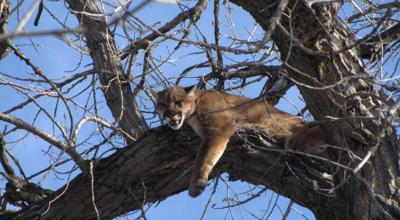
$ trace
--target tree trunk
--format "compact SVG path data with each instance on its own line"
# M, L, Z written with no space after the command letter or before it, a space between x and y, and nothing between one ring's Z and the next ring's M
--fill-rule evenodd
M390 124L390 115L382 113L379 101L366 94L374 94L373 86L368 84L366 79L370 78L363 65L357 47L347 50L341 50L354 44L354 37L336 17L336 12L340 5L316 3L311 6L305 1L288 1L284 15L273 31L272 38L279 48L283 63L289 72L289 76L299 88L311 113L321 124L328 135L330 144L344 149L330 149L325 156L330 159L322 160L295 154L283 154L278 147L272 145L260 138L260 134L249 130L242 132L231 141L227 150L212 175L227 172L233 180L239 179L257 185L263 185L292 199L296 202L312 210L318 219L400 219L399 194L398 143L395 132ZM55 193L53 197L20 212L16 219L96 219L95 206L98 210L101 219L109 219L139 208L145 203L159 201L187 189L189 177L197 149L189 147L198 144L198 139L190 129L185 129L175 132L168 129L159 128L151 130L138 141L106 158L96 162L93 177L81 175ZM89 28L87 34L88 45L95 45L91 50L96 69L114 70L109 66L102 66L101 61L118 60L113 46L112 54L102 54L95 51L109 52L102 47L108 46L107 36L89 31L106 28L103 20L99 27L88 16L83 16L83 25ZM267 32L273 15L279 2L264 0L233 0L233 2L249 12ZM83 7L79 1L67 0L72 9L80 11ZM101 80L103 85L114 76L102 71L99 77L108 77ZM325 89L312 87L322 87L328 85L335 85ZM92 1L88 1L87 8L91 8ZM119 63L115 68L121 72ZM94 188L90 186L94 177Z
M272 38L279 48L282 60L289 71L289 76L296 84L304 98L309 110L316 119L322 120L324 128L330 139L331 144L350 150L360 158L372 157L355 176L347 170L339 169L334 175L335 190L319 204L307 207L313 210L318 219L371 219L394 218L400 219L398 185L399 172L398 163L398 143L394 129L388 124L387 119L391 115L383 115L379 100L373 98L369 95L362 97L363 94L376 94L367 80L371 78L367 73L361 58L359 49L355 45L354 37L351 32L336 16L341 3L311 3L307 1L288 1L286 12L273 32ZM276 1L266 1L254 0L248 1L234 0L233 2L247 10L266 31L270 26L270 19L277 7L270 7ZM329 157L354 169L361 161L344 153L332 150ZM326 89L310 89L309 86L320 88L335 84L339 85ZM368 116L374 119L358 119L354 118ZM327 120L329 116L339 120ZM337 83L345 79L349 79L343 83ZM337 170L334 165L331 170ZM378 138L371 134L378 134Z
M3 34L7 34L7 26L8 18L10 7L9 0L3 0L1 1L0 2L0 35ZM6 49L8 48L9 40L1 40L0 43L0 60L4 57L6 53Z
M191 129L186 127L177 133L168 128L161 128L150 130L146 135L133 145L122 149L106 159L102 159L95 164L94 179L95 204L100 214L101 219L109 219L139 208L144 204L163 200L170 196L186 190L192 170L193 162L198 148L190 146L196 146L200 143L198 138ZM323 166L316 166L306 157L282 154L280 147L268 144L256 131L245 130L231 140L227 151L211 176L227 171L233 181L239 179L253 184L268 186L275 191L291 198L295 201L307 207L317 206L322 200L322 196L311 196L306 192L332 187L333 183L331 178L327 173L327 168ZM73 181L57 191L54 196L31 208L24 211L14 219L34 219L39 216L43 219L95 219L96 215L92 198L91 177L79 175Z
M148 127L144 120L143 116L140 112L132 92L128 78L124 73L112 33L108 28L108 24L103 16L96 16L104 13L98 5L96 0L69 0L66 1L76 16L81 25L84 29L87 45L90 51L90 56L92 57L94 69L98 74L102 89L108 106L121 128L125 131L124 136L129 144L144 134Z

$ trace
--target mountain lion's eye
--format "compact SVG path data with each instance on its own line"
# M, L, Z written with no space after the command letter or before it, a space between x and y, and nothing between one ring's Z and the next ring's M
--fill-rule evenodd
M181 107L182 106L182 102L180 101L175 101L175 105L178 107Z

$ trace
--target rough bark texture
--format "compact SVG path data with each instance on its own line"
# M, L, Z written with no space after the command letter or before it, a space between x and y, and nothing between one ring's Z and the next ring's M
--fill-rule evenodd
M296 81L306 85L318 87L334 84L347 77L353 79L331 89L317 90L298 85L310 111L316 119L322 120L328 116L340 118L351 116L350 118L322 124L329 136L331 144L348 148L362 159L370 153L374 154L373 159L358 172L371 187L373 192L368 192L367 188L356 178L344 170L340 170L334 174L334 185L345 184L320 202L318 206L308 206L316 215L318 219L377 219L394 217L400 219L400 212L392 210L399 207L398 183L399 171L397 163L398 159L398 145L395 133L390 126L384 123L385 119L380 116L379 103L360 97L362 92L373 93L373 88L364 79L370 79L363 65L357 47L347 50L341 50L355 44L353 34L336 18L336 13L341 4L320 4L316 3L311 6L307 1L289 1L287 12L290 16L283 16L280 22L282 25L277 27L272 36L274 42L278 45L282 58L288 68L290 77ZM257 0L245 1L238 1L232 1L247 10L266 31L269 26L270 18L276 7L271 7L274 1L261 1ZM360 161L345 155L338 162L354 168ZM375 199L381 196L390 198L388 202L394 206L388 208L386 203L382 208L378 208ZM371 116L378 120L353 120L359 116ZM383 136L378 144L375 139L369 134L382 134ZM339 152L331 152L331 159L339 158ZM292 38L284 32L291 33Z
M94 69L98 74L107 103L114 117L118 122L121 128L126 132L125 137L128 143L132 141L131 137L135 139L143 135L148 128L137 105L130 86L128 78L124 73L113 36L109 30L108 25L104 17L100 16L95 16L104 13L95 0L84 1L80 0L68 0L67 2L70 8L77 18L81 25L85 30L85 38L92 58L94 63ZM79 13L83 11L87 13Z
M3 34L7 34L7 24L10 7L9 0L4 0L0 1L0 35ZM9 40L4 40L0 41L0 60L3 58L6 53L6 50L8 46Z
M323 127L329 135L331 144L349 149L360 158L371 155L369 161L356 173L333 164L296 155L285 155L272 150L268 143L260 143L258 136L248 131L241 137L248 141L244 143L238 139L231 141L229 149L224 155L216 170L220 172L228 172L231 178L267 186L276 192L287 196L302 205L311 209L319 219L400 219L398 186L399 170L397 163L399 146L393 129L379 113L379 102L365 100L361 92L373 92L373 88L364 79L369 78L362 64L360 54L357 48L340 52L334 52L353 44L353 37L334 15L339 5L321 4L308 5L306 1L289 1L287 12L291 18L284 16L273 32L272 38L278 46L290 76L293 80L304 84L318 87L333 84L347 77L350 81L330 89L311 89L306 86L298 86L311 112L315 118L324 122ZM137 142L96 163L94 175L95 180L94 189L95 202L102 219L108 219L139 208L145 202L159 201L186 189L197 149L188 146L195 146L198 140L191 131L186 129L176 132L165 129L156 129L150 131ZM96 219L91 192L90 177L77 176L68 186L65 193L54 201L45 213L50 199L38 205L22 211L16 219L34 219L41 215L43 219ZM87 17L78 15L84 26L89 27L87 39L97 70L118 70L122 77L121 65L111 66L103 66L111 59L118 63L114 44L109 42L110 38L97 31L106 29L104 21L99 20L95 22ZM277 5L276 1L254 0L234 0L233 2L249 12L264 29L268 29L270 19ZM350 156L343 151L331 150L325 155L339 163L354 169L361 161ZM103 86L116 75L102 71L100 75ZM75 11L83 7L80 1L67 1ZM119 108L120 103L109 102L111 109ZM353 119L359 116L371 116L375 119ZM108 45L114 48L111 54L104 48ZM327 116L340 118L340 120L327 120ZM135 118L126 121L126 123L138 123ZM91 8L92 1L88 1L86 7ZM285 31L290 32L294 38L287 35ZM121 110L112 110L116 115ZM89 30L97 30L96 35ZM112 97L120 97L115 92ZM61 194L62 188L54 196Z
M139 141L133 145L120 150L108 158L100 160L96 165L94 176L95 203L100 213L102 219L108 219L139 208L145 202L153 202L162 200L187 189L188 183L197 149L197 147L188 147L199 145L199 139L189 127L177 132L173 131L168 128L158 128L150 131ZM238 179L259 185L265 185L278 192L294 199L301 204L308 207L315 206L321 202L321 196L311 196L313 192L319 188L328 188L332 186L332 180L327 176L322 174L328 170L322 166L316 166L307 159L292 155L285 155L279 152L279 147L260 142L259 135L254 132L246 131L240 133L241 137L236 137L231 140L228 150L214 173L227 171L232 179ZM69 185L66 192L52 203L46 214L42 215L48 207L49 199L40 205L24 211L17 219L34 219L39 216L43 219L95 219L96 215L93 207L90 182L90 177L77 176ZM61 188L54 196L60 195L65 188ZM247 144L243 142L243 137L248 140ZM312 184L315 180L319 184Z

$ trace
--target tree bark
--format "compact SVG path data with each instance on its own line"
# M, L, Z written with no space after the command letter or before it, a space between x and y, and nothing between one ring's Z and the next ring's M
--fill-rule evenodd
M398 191L399 179L398 156L399 146L394 129L387 120L390 115L382 114L379 102L365 94L374 94L373 86L367 83L370 77L365 70L358 48L344 49L354 44L354 37L335 16L340 4L318 4L308 5L307 1L288 1L286 12L272 33L272 38L279 48L283 63L303 96L310 111L317 120L321 120L322 126L328 135L330 144L344 148L343 150L329 150L325 156L331 160L321 160L296 154L284 154L279 149L260 138L260 134L248 130L231 140L228 148L212 175L227 171L232 180L241 180L257 185L263 185L279 193L312 210L318 219L400 219L399 195ZM30 208L21 211L15 219L33 219L41 217L45 219L96 219L95 205L99 211L101 219L110 219L133 210L138 210L145 203L159 201L186 190L197 148L188 146L196 146L198 139L189 128L176 132L166 129L160 128L149 131L137 142L95 163L93 190L91 186L92 177L80 175L45 201ZM266 31L270 26L270 18L274 13L278 3L274 1L256 0L233 0L233 2L249 12ZM100 60L117 59L116 53L104 55L95 52L109 39L105 35L88 32L88 45L98 45L91 49L96 68ZM105 21L99 26L87 26L94 25L89 17L82 16L83 23L90 30L99 29L104 30ZM78 11L81 6L79 1L68 0L70 6ZM325 89L309 87L321 87L334 84L341 81L345 82ZM102 84L113 78L103 73L107 78L102 79ZM95 199L92 203L92 189ZM112 70L109 66L103 68Z
M100 214L101 219L109 219L139 208L144 204L163 200L170 196L181 192L187 189L190 175L198 147L188 147L199 145L199 139L190 128L186 127L178 132L173 131L168 128L159 128L151 130L135 144L122 149L111 156L96 162L94 174L94 189L95 204ZM281 148L270 144L260 137L261 134L255 131L243 130L231 140L228 149L212 174L213 177L221 172L228 172L231 180L240 180L259 185L264 185L283 195L288 196L298 203L307 207L316 206L321 203L322 196L310 196L310 192L331 187L333 183L331 178L327 173L327 168L317 161L313 162L322 165L317 167L309 158L290 154L283 154ZM79 175L73 181L57 191L53 196L40 204L23 211L14 219L35 219L39 217L43 219L97 219L92 198L91 177ZM67 187L66 192L62 191Z
M0 1L0 34L7 34L7 25L9 12L10 6L9 0L4 0ZM8 48L9 40L3 40L1 41L0 42L0 60L5 56L7 48Z
M307 207L313 210L318 219L365 219L400 218L398 186L399 170L397 162L399 145L393 127L385 121L388 116L382 115L379 101L370 97L361 94L377 94L367 80L371 78L363 65L359 49L355 45L354 37L350 31L336 16L341 3L316 3L312 5L307 1L289 1L285 16L283 16L272 34L272 39L277 45L281 54L281 58L288 70L289 76L297 85L306 103L309 110L316 119L326 121L322 125L329 137L330 144L350 150L360 158L373 157L358 173L359 178L345 170L339 169L333 176L337 190L318 205ZM271 7L275 1L266 1L252 0L248 1L234 0L233 2L249 12L264 29L268 30L270 18L277 6ZM330 158L354 168L362 162L358 159L345 155L340 155L344 152L330 151ZM325 86L339 84L329 89L310 89L309 86L320 88ZM354 119L367 116L374 119ZM326 120L329 116L339 120ZM345 83L337 83L347 78ZM361 184L360 177L366 182ZM379 134L379 138L370 134ZM381 197L385 198L384 205Z
M109 29L102 10L98 5L96 0L68 0L67 2L71 10L76 16L79 23L85 30L85 37L93 62L94 69L98 74L101 85L107 104L116 120L125 132L124 136L128 143L131 143L145 133L148 128L143 116L140 112L130 86L130 82L124 72L120 58L119 58L113 35Z

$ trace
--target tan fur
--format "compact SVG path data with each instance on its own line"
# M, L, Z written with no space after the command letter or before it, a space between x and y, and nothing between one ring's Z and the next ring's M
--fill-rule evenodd
M289 149L298 150L308 153L318 154L325 150L325 138L324 134L318 126L309 126L304 123L301 118L289 114L279 110L264 101L258 100L254 100L241 96L233 95L215 91L204 91L194 88L185 88L177 86L173 86L161 92L157 93L152 92L156 99L156 109L163 120L167 121L169 126L176 130L180 128L183 121L186 121L200 137L202 141L201 146L196 159L190 183L189 192L190 196L195 197L201 193L207 184L209 174L224 152L230 138L235 131L235 127L239 127L246 124L254 124L262 127L265 132L282 144L285 143L285 148Z
M302 129L298 130L286 139L285 144L285 148L310 154L319 154L323 153L327 149L325 133L321 130L319 126L313 125L315 126L306 126Z

